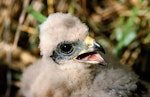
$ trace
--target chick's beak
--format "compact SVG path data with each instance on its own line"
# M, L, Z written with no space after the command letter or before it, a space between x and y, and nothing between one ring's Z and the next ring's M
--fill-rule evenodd
M78 56L74 57L76 58L74 59L80 62L94 64L107 65L107 64L100 54L100 52L104 53L105 55L105 51L101 45L92 38L89 36L87 36L84 40L84 42L87 47L88 48L80 52Z

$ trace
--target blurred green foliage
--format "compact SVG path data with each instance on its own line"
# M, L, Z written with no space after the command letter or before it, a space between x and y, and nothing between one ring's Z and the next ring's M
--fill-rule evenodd
M137 34L137 30L139 25L137 24L135 24L135 20L137 17L139 9L136 5L135 7L133 7L131 16L126 20L124 18L126 17L120 17L119 22L114 32L115 34L115 36L117 40L117 44L115 48L114 49L114 53L119 53L120 50L124 47L129 45L135 38Z
M33 9L31 6L28 6L27 8L27 12L32 15L35 19L41 23L45 21L46 19L46 17Z

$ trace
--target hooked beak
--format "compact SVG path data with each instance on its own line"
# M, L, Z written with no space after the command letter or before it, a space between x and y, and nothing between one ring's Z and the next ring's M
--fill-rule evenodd
M107 64L100 54L100 52L104 53L105 55L105 51L101 45L92 38L89 36L87 36L84 40L85 44L87 47L88 48L84 50L79 53L79 55L74 58L76 60L80 62L85 63L94 64L107 65Z

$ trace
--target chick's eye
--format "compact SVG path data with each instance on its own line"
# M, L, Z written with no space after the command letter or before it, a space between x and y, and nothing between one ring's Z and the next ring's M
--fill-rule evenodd
M72 44L62 44L60 47L62 53L68 54L72 52L73 51L73 47Z

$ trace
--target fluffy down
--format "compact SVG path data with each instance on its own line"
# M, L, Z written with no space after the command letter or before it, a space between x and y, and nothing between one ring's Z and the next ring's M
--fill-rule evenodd
M58 64L52 60L50 56L56 48L59 43L63 41L76 41L78 40L83 41L84 39L88 34L88 29L86 25L80 22L79 18L74 17L69 14L59 13L54 13L56 14L51 14L44 23L40 25L40 44L39 46L41 51L42 59L41 59L30 66L24 71L22 79L22 86L21 90L23 95L26 97L132 97L134 92L137 88L137 84L138 80L137 76L128 68L123 66L118 65L118 63L113 63L110 61L108 65L109 66L103 66L96 64L95 65L91 64L86 64L82 63L72 60L65 60L64 64ZM107 55L111 57L109 54ZM111 59L113 58L108 58Z

